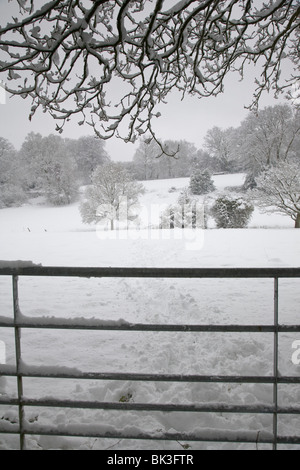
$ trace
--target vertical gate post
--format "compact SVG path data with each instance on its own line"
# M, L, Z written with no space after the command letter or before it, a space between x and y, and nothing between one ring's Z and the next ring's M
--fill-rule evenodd
M274 340L273 363L273 373L274 377L273 394L273 403L274 407L273 422L273 436L274 440L273 445L273 450L277 449L278 422L278 338L279 316L279 287L278 278L275 277L274 280Z
M13 283L13 304L14 320L15 342L16 365L17 375L17 385L19 416L19 423L20 445L20 450L23 450L25 447L25 438L23 426L24 416L24 409L22 404L23 392L23 382L20 368L21 360L21 329L17 326L20 312L19 308L18 285L18 276L12 275Z

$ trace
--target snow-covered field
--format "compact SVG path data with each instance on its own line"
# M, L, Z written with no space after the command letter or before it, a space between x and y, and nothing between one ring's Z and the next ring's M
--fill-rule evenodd
M188 185L188 178L145 182L146 193L141 199L144 217L140 232L98 233L94 227L82 224L77 204L61 208L46 207L36 201L18 208L0 210L0 260L28 260L45 265L72 266L203 267L229 267L300 266L300 231L293 228L293 221L287 217L276 215L267 216L255 210L248 229L216 230L211 219L207 230L200 231L197 239L190 239L184 232L149 230L145 227L151 204L168 204L177 200L180 190ZM19 290L21 312L31 317L49 316L91 318L106 320L123 320L137 323L220 324L273 324L273 281L269 280L203 279L127 279L21 278ZM271 334L112 332L45 330L26 330L22 330L22 355L24 364L72 367L83 371L200 374L219 374L272 375L272 358L273 338ZM121 401L128 400L138 403L197 403L272 404L272 385L150 383L140 382L83 381L40 379L24 379L25 397L42 397L71 398L79 400ZM25 416L32 424L62 427L66 425L98 427L102 429L134 432L139 429L146 433L173 432L250 431L258 436L272 431L272 416L182 413L96 411L28 408ZM186 442L162 442L137 440L95 439L32 436L25 438L29 449L167 449L182 450ZM280 323L299 323L300 280L280 280ZM292 363L292 344L300 335L281 334L279 372L284 375L300 375L300 366ZM0 277L0 316L12 316L11 278ZM279 420L279 434L300 435L300 418L288 414ZM300 386L280 386L279 404L297 404L300 400ZM15 364L13 332L0 327L0 340L6 343L6 363ZM189 442L190 449L233 448L269 448L258 443L254 446ZM242 184L243 175L222 175L214 177L218 190ZM1 406L0 420L11 427L17 418L17 409ZM0 378L0 394L16 392L15 379ZM18 441L13 435L0 435L0 449L18 447Z

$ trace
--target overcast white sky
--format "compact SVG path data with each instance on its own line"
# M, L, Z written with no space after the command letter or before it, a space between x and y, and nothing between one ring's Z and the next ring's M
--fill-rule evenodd
M167 105L161 105L159 109L162 116L154 121L154 128L158 137L162 139L185 140L195 144L197 148L201 148L203 144L203 138L208 130L214 126L218 126L222 128L237 127L246 116L249 111L244 106L250 104L253 92L255 88L254 80L259 71L252 66L241 83L238 74L228 76L225 83L225 92L216 98L203 98L187 97L182 102L180 96L174 92L169 98ZM18 97L10 97L6 95L5 104L0 104L0 135L10 141L19 150L28 132L38 132L45 136L55 132L55 122L50 116L38 111L30 123L28 118L30 111L31 102ZM131 160L138 145L126 144L119 139L106 140L106 149L113 160ZM94 135L90 126L77 126L78 117L66 124L62 137L77 138L83 135ZM260 104L261 108L279 103L272 95L264 95Z

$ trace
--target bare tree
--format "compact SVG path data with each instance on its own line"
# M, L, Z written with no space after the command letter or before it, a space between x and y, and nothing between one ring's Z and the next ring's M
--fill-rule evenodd
M237 139L239 146L240 158L244 160L245 168L257 174L263 168L271 166L283 161L297 160L299 156L300 118L300 110L284 104L273 106L269 106L261 110L257 113L250 113L242 123L237 134Z
M270 168L264 172L256 179L257 187L256 189L249 193L256 202L256 204L266 212L275 212L290 216L295 221L295 228L300 228L300 170L299 163L289 162L281 162L278 166Z
M38 0L18 0L7 5L11 10L11 18L7 24L0 27L0 72L6 73L10 83L6 88L11 94L32 98L31 118L39 106L49 112L59 123L56 128L61 131L65 122L73 115L79 115L79 124L87 123L93 126L100 137L107 138L116 135L127 141L134 141L138 136L149 132L153 139L152 118L159 115L155 106L164 100L175 87L183 96L187 93L201 97L216 95L223 91L225 78L229 71L237 71L243 77L248 62L261 65L261 74L258 78L252 105L256 106L263 91L274 88L276 93L290 87L300 78L296 68L299 61L299 35L300 11L299 2L294 0L267 0L254 2L250 0L146 0L49 0L45 3ZM287 58L296 67L284 84L280 80L280 73ZM15 5L19 5L19 11L13 11Z
M235 146L236 146L236 135L237 133L235 129L229 128L224 130L216 126L211 129L209 129L204 138L204 145L212 157L215 158L218 163L219 170L226 172L233 172L237 166Z
M161 154L161 148L155 140L144 138L140 142L140 144L135 153L133 159L136 177L142 180L145 179L158 179L190 176L190 167L197 157L197 150L194 144L183 140L179 141L168 140L160 142L166 154L166 158L160 158ZM175 154L177 158L172 158Z
M115 222L117 221L125 223L136 218L137 214L133 211L137 208L139 196L144 193L144 188L142 184L133 180L129 172L125 169L121 163L110 162L95 169L92 176L92 184L85 190L85 199L80 206L80 210L83 222L88 224L104 220L109 221L111 230L115 229Z
M141 140L139 145L134 154L133 159L136 177L142 180L152 179L158 177L157 164L156 156L160 154L160 150L156 142L150 142L145 138Z

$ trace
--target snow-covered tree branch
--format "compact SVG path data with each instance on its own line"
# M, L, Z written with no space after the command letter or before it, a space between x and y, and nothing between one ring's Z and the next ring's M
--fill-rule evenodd
M94 127L97 134L103 138L118 136L127 141L134 141L138 136L146 133L155 138L151 119L159 115L156 106L165 100L172 89L178 89L183 96L187 93L201 97L216 95L223 91L225 78L230 71L237 71L243 78L247 63L260 64L261 72L253 98L252 107L257 104L263 91L273 89L277 92L291 88L299 78L299 72L292 72L287 82L280 83L280 73L286 59L292 62L296 68L299 62L299 37L300 9L298 1L270 0L254 2L250 0L183 0L179 1L159 0L55 0L44 2L37 0L18 0L7 5L11 10L9 22L0 26L0 68L9 92L32 100L31 118L39 107L48 112L58 121L57 129L61 130L66 120L77 114L79 124L87 123Z

